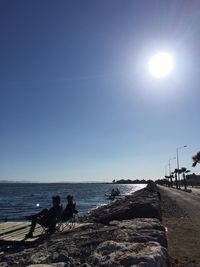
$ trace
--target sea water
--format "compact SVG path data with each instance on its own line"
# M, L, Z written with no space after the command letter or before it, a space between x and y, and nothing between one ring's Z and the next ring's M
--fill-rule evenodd
M51 207L52 202L51 200L52 196L57 195L61 196L61 203L65 208L66 204L66 198L68 194L72 194L76 203L76 207L79 212L79 216L85 214L97 206L106 204L110 201L105 195L109 193L113 188L118 188L122 194L129 194L134 192L146 186L142 184L116 184L94 183L0 183L0 221L4 221L6 217L9 220L23 220L25 216L33 214L38 212L42 209Z

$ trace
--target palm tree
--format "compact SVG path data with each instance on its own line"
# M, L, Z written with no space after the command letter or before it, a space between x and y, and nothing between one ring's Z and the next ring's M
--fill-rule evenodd
M187 170L186 169L185 174L191 172L190 170ZM185 178L185 179L187 183L186 175Z
M177 177L178 169L175 169L174 171L175 175L175 179L176 189L178 189L178 184Z
M170 187L170 176L165 176L165 177L167 180L167 186Z
M169 177L170 185L170 187L173 187L173 180L172 179L173 177L172 172Z
M181 189L181 178L180 177L182 176L179 176L178 187L178 189ZM182 169L178 169L177 173L179 173L181 175L183 173Z
M197 155L196 153L192 158L193 162L192 166L194 167L198 164L196 163L200 163L200 150L198 153L197 151Z
M171 187L173 187L173 184L174 172L171 172L170 178L171 182Z
M183 179L183 183L185 188L186 191L187 189L186 181L185 177L185 173L187 169L184 167L182 167L181 170L182 175Z
M190 172L191 171L186 169L188 168L182 167L181 170L181 172L183 176L183 181L185 190L186 192L187 188L186 175L185 174Z

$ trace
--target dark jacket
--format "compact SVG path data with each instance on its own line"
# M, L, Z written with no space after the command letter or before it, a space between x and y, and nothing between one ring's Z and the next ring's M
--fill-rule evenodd
M55 223L59 221L61 217L62 211L63 211L62 206L55 206L51 208L50 208L48 212L47 219L49 221L53 223Z
M61 217L62 220L67 220L73 217L73 214L77 214L78 212L76 209L76 203L71 202L67 204L65 209L63 211Z

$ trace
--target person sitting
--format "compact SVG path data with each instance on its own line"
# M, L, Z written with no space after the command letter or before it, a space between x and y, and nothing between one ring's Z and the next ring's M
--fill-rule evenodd
M114 188L111 190L111 196L115 196L114 197L116 196L116 192Z
M67 198L67 203L66 207L63 211L61 217L61 221L66 221L72 218L73 218L74 214L76 214L79 212L76 209L76 203L73 202L73 197L72 195L68 195Z
M35 227L37 223L46 228L48 228L49 233L51 233L55 232L55 228L56 224L60 219L62 212L62 206L60 206L60 197L58 196L53 196L52 199L52 207L49 209L45 209L40 212L36 214L31 216L27 216L26 219L32 220L31 225L29 233L25 236L25 240L27 238L31 238L33 237L33 233L35 229Z
M116 192L116 196L119 196L120 195L120 191L117 187Z

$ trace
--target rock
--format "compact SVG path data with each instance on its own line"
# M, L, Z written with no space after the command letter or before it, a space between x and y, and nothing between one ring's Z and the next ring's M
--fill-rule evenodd
M116 220L126 220L136 218L156 218L161 220L161 211L159 202L157 192L153 193L145 188L141 190L136 192L132 195L128 196L124 199L118 200L109 205L100 207L97 209L92 211L88 217L88 221L93 222L107 224L111 221Z
M74 259L70 257L69 256L67 251L63 250L58 252L53 252L48 259L48 262L52 262L50 263L54 266L58 266L58 263L61 264L61 263L65 263L64 267L71 267L75 265ZM60 267L60 264L59 266Z
M131 267L133 266L142 267L146 266L151 267L170 267L168 260L168 254L166 249L160 246L157 242L137 243L119 242L110 241L106 241L99 245L94 253L89 260L91 264L97 267L108 267L106 266L115 267Z
M147 185L146 188L148 190L153 193L153 192L157 192L157 187L156 183L150 180Z
M59 253L55 251L56 252L52 252L54 253L50 256L50 259L54 261L58 259L59 255Z
M52 265L46 264L35 264L31 265L26 266L28 267L52 267Z
M51 263L51 266L56 267L67 267L67 264L64 262L59 262L57 263Z
M30 258L32 263L37 264L47 263L46 262L47 260L49 255L47 254L46 253L44 250L39 250L41 251L38 251L32 255L31 256Z
M36 264L30 265L27 267L67 267L66 263L64 262L60 262L56 263L53 263L49 265L50 264Z
M162 225L158 219L147 219L143 218L139 219L137 217L137 219L121 221L116 221L110 222L111 227L112 226L116 226L116 230L113 231L112 236L112 240L114 240L118 242L121 240L128 242L144 242L155 241L159 243L163 247L167 248L167 241L165 233L165 229Z
M160 222L161 215L160 210L160 202L158 198L157 192L151 192L145 188L127 197L117 201L110 205L105 206L91 212L88 218L89 222L95 222L91 224L85 224L71 231L61 233L57 233L41 243L19 250L14 253L11 251L0 256L0 262L4 264L0 266L7 267L25 267L29 266L34 267L91 267L95 266L103 267L107 266L114 267L155 267L168 267L167 242L165 233L165 229ZM81 222L88 222L86 219Z

